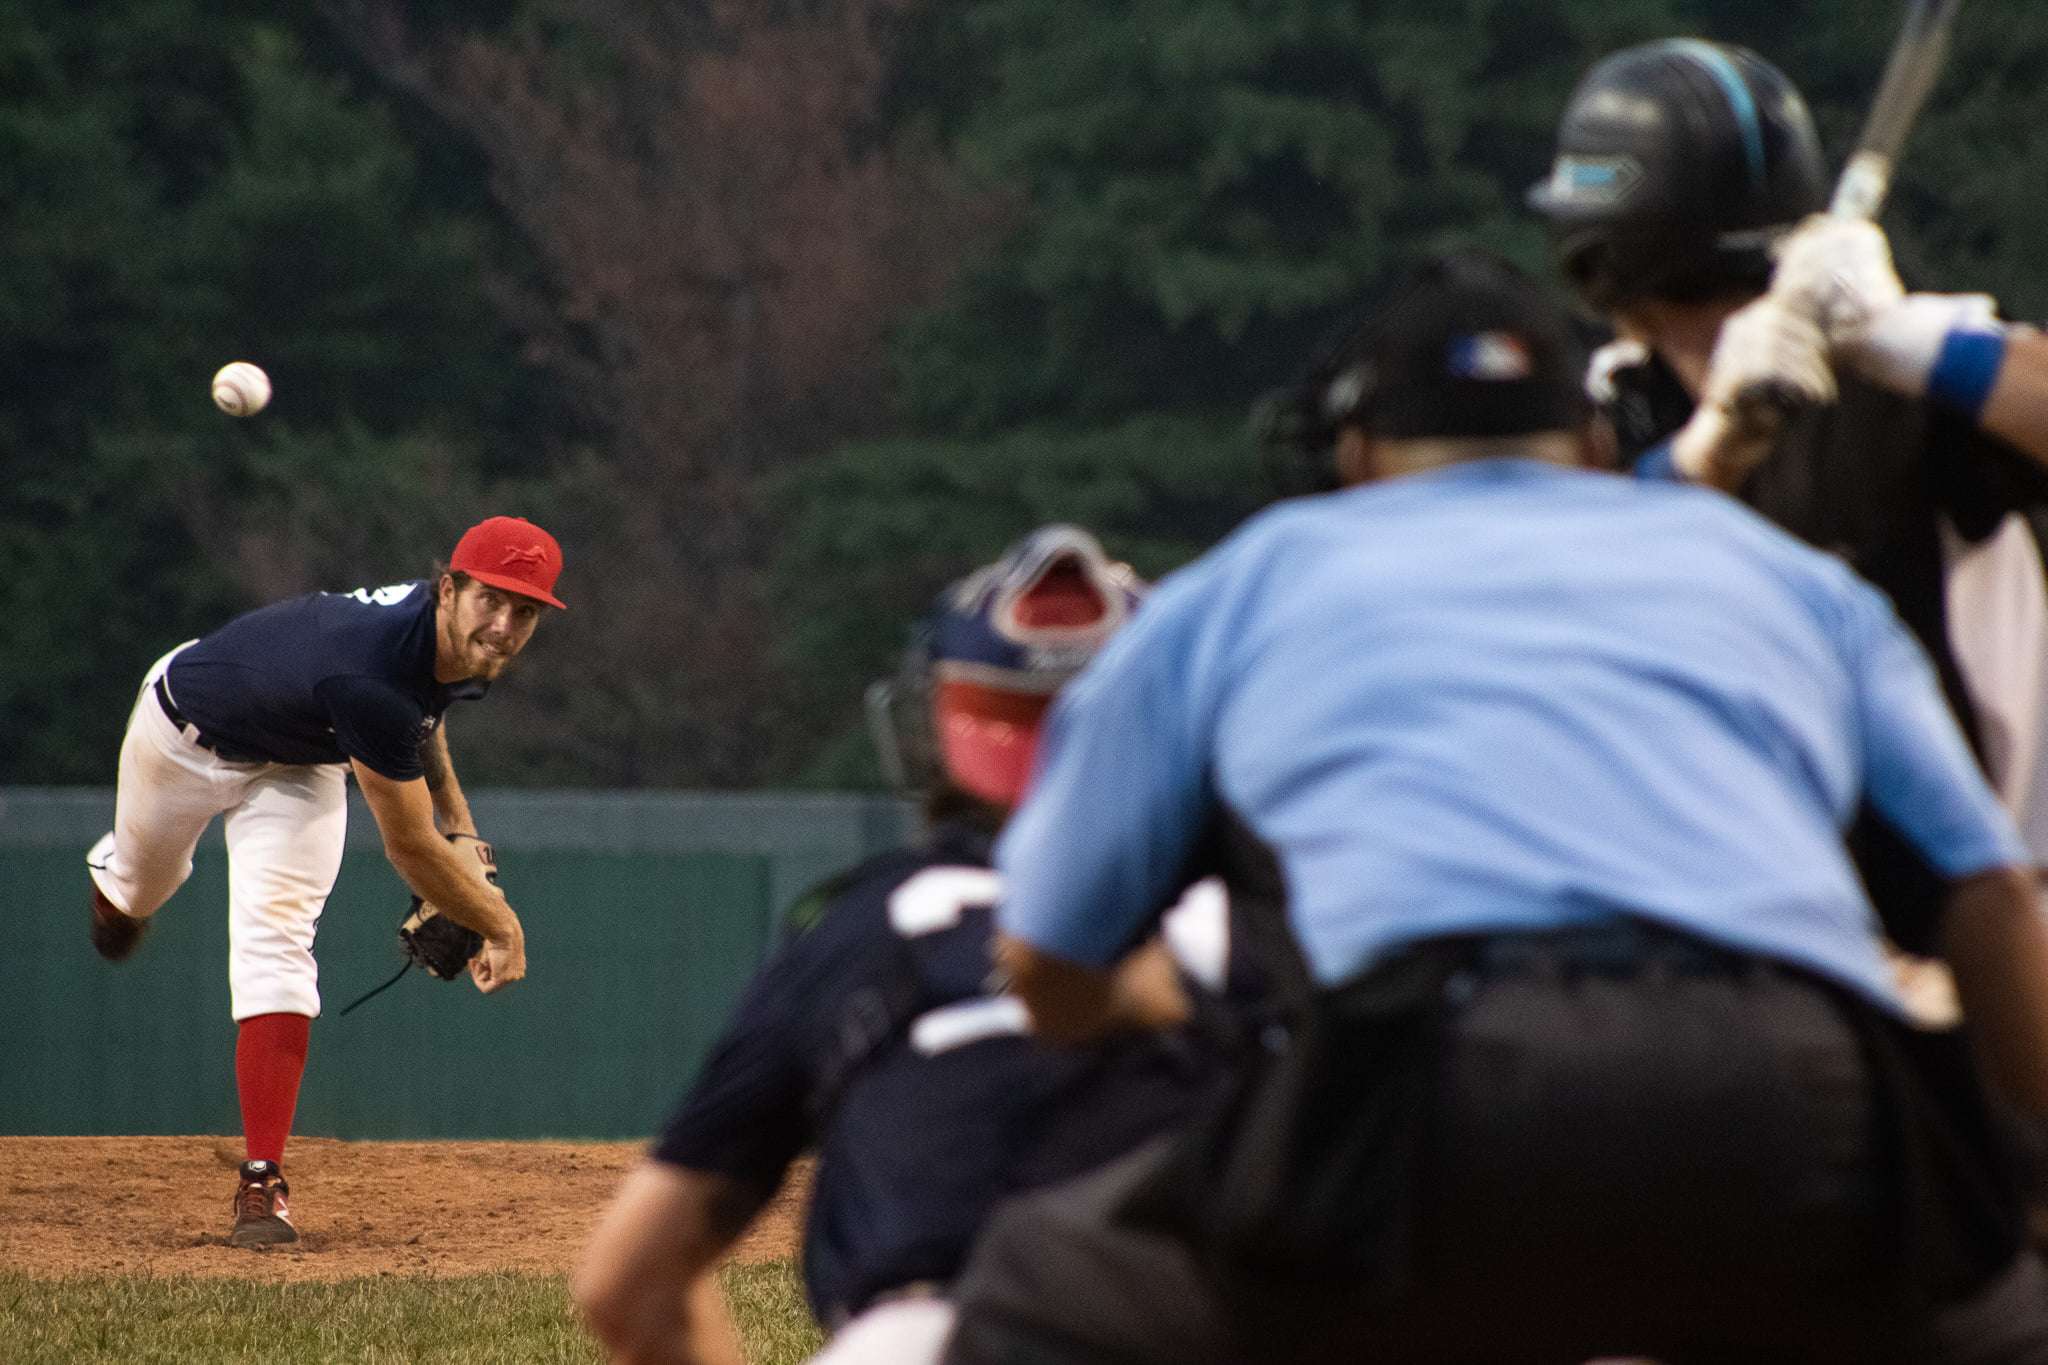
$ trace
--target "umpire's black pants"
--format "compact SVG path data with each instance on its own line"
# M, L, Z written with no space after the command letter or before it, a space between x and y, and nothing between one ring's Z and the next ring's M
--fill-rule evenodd
M957 1290L961 1321L947 1359L956 1365L1247 1361L1496 1362L1567 1365L1602 1356L1647 1356L1663 1362L1892 1362L1937 1365L2048 1361L2048 1280L2032 1256L2000 1241L1996 1152L1977 1143L1970 1087L1960 1101L1912 1073L1926 1063L1887 1038L1894 1025L1835 989L1796 972L1652 931L1612 935L1533 936L1475 944L1439 984L1414 1142L1386 1144L1414 1198L1386 1203L1410 1224L1387 1242L1401 1251L1355 1279L1259 1269L1219 1248L1200 1225L1203 1205L1228 1202L1226 1189L1189 1190L1187 1226L1166 1229L1149 1213L1162 1174L1186 1182L1185 1142L1164 1141L1089 1179L1012 1205L993 1220Z

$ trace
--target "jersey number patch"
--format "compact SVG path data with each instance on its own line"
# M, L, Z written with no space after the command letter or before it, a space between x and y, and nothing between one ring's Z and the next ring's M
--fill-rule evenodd
M346 594L368 605L387 606L398 604L411 595L419 585L413 583L404 583L371 589L362 587Z
M993 870L967 867L930 867L915 874L892 891L887 906L891 927L907 939L958 927L968 910L992 911L1001 894L1001 881ZM1019 998L1006 993L959 1001L926 1012L911 1022L909 1036L913 1048L928 1056L994 1037L1024 1035L1030 1031L1029 1013Z

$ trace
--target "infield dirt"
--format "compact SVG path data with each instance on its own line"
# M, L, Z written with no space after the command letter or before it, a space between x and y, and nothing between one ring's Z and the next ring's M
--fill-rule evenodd
M645 1150L641 1143L459 1142L359 1142L293 1137L284 1160L299 1243L255 1252L226 1246L240 1138L201 1137L0 1137L0 1269L44 1277L83 1275L247 1277L271 1280L340 1279L374 1275L453 1276L498 1271L550 1274L569 1270L623 1176ZM801 1167L739 1245L735 1259L754 1261L787 1257L795 1252L809 1172Z

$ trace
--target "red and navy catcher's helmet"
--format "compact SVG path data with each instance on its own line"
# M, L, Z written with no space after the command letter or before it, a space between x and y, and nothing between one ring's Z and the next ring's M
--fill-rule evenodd
M1002 558L947 587L915 631L899 677L869 689L870 718L885 767L900 786L925 791L940 781L992 806L1011 807L1020 800L1032 770L1042 719L1053 698L1137 608L1146 586L1126 565L1111 560L1093 535L1069 524L1042 526L1012 546Z

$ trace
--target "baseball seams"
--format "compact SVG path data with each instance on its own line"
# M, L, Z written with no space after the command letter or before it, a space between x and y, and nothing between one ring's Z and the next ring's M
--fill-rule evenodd
M239 763L221 759L166 717L152 690L178 649L157 660L145 676L122 743L115 829L96 844L86 859L95 883L113 904L141 917L153 915L190 876L197 842L211 820L222 814L229 857L230 984L234 1019L279 1012L318 1016L317 970L311 952L317 921L342 863L346 816L344 766Z

